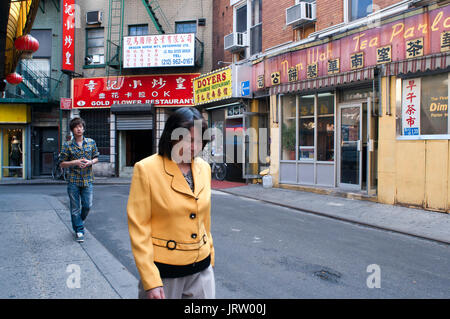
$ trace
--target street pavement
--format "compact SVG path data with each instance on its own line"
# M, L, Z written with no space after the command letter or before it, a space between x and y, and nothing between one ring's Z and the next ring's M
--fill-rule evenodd
M74 241L73 232L71 228L70 215L60 201L51 196L30 194L0 194L0 214L1 218L0 229L1 238L3 243L0 248L0 299L16 298L25 299L101 299L136 298L137 280L113 255L86 230L86 241L81 244Z
M129 299L136 298L137 278L87 230L85 243L79 244L74 241L67 209L55 196L30 194L25 195L18 193L4 192L0 190L0 213L2 217L0 231L4 245L0 245L0 255L4 258L0 259L0 298L29 298L33 299L58 298L120 298ZM240 187L220 188L220 192L301 211L310 214L409 235L441 243L446 247L450 242L450 215L418 209L387 205L372 202L277 188L264 188L260 185L245 185ZM26 181L1 181L0 185L46 185L60 183L49 179ZM96 185L128 185L131 179L97 178Z

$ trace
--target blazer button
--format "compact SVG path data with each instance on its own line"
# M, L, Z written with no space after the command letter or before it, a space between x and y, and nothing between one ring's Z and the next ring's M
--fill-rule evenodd
M191 219L195 219L196 218L196 214L195 213L191 213L190 216Z
M197 233L196 235L195 233L190 236L194 239L198 238L197 237Z

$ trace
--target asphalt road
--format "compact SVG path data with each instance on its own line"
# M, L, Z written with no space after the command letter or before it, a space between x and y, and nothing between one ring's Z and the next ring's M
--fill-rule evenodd
M217 298L420 298L450 298L450 246L381 230L356 225L214 191L212 201L212 230L216 253L216 265L215 269ZM123 185L97 185L94 189L94 207L86 222L86 227L131 273L138 277L130 247L127 225L126 208L129 186ZM54 196L67 206L68 200L65 185L31 185L27 186L0 186L0 192L41 193ZM368 282L376 285L381 288L368 288Z

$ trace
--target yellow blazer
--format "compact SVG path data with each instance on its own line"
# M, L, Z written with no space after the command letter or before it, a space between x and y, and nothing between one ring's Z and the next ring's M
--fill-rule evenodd
M127 207L129 231L133 255L145 290L163 286L159 271L154 262L172 265L188 265L202 260L211 255L211 264L214 265L214 253L213 242L210 230L211 184L211 170L209 164L201 158L196 158L191 165L191 169L194 181L194 193L190 188L176 163L168 158L156 154L142 160L135 164Z

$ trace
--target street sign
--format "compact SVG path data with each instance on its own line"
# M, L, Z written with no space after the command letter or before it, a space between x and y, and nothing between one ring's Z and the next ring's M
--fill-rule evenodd
M241 83L240 81L241 92L241 96L243 97L250 96L250 81L242 81Z

